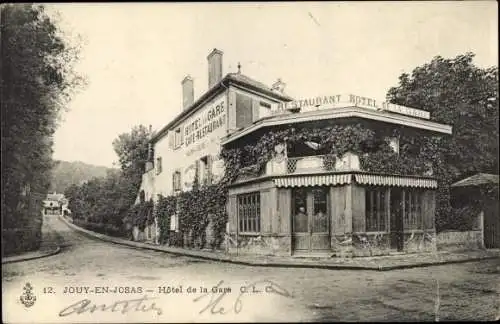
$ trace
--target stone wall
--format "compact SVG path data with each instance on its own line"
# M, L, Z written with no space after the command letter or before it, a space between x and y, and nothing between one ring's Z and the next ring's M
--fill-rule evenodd
M227 247L228 254L234 254L238 253L240 255L244 254L253 255L263 255L286 256L290 256L290 236L286 235L277 235L255 236L246 236L240 235L236 241L235 235L231 235L231 240Z
M332 249L337 257L352 257L353 255L353 238L352 234L348 233L344 233L346 234L332 235L331 240L331 245Z
M332 249L337 257L359 257L376 256L389 255L392 251L390 244L390 233L360 233L348 234L336 235L332 236ZM404 234L404 240L403 253L432 252L436 250L436 239L435 232L431 230L429 231L419 231L409 232Z
M389 234L385 233L364 233L353 235L353 256L357 257L366 256L373 256L388 255L390 252L390 238Z
M407 253L428 252L436 252L436 236L434 230L429 230L427 231L418 231L408 232L404 234L404 242L403 251Z
M440 250L465 250L478 249L483 248L483 243L482 232L479 230L473 230L469 231L445 231L438 233L436 238L437 248Z

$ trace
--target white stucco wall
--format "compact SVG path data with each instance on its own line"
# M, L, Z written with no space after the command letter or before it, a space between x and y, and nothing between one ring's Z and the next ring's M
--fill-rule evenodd
M182 145L174 150L170 145L170 141L169 137L174 135L172 130L162 138L155 144L154 159L156 162L158 157L162 157L162 172L154 177L156 194L161 194L167 196L173 194L173 173L178 169L181 173L181 180L182 190L189 190L191 187L191 183L194 178L195 165L196 161L207 155L211 155L214 163L220 151L220 141L221 137L226 135L227 125L227 95L224 91L205 104L199 110L177 126L181 127L184 134L184 140ZM206 134L203 133L204 127L208 126L212 121L217 121L217 126L209 133L205 127ZM186 126L192 125L193 121L196 125L186 133ZM219 113L212 117L218 107Z
M235 93L241 93L251 98L255 106L253 121L270 115L271 108L266 108L258 103L263 102L275 109L279 105L277 100L232 86L229 88L206 102L196 112L174 127L154 144L154 162L160 156L162 161L161 173L156 174L157 164L152 172L144 175L141 189L145 189L146 199L152 198L156 201L158 193L164 196L173 195L173 175L176 170L181 171L181 185L183 191L190 190L195 173L195 162L208 155L212 156L212 181L216 182L224 175L223 161L217 159L220 151L220 139L233 129L229 126L235 123ZM177 127L182 127L183 137L183 144L177 148L172 148L172 138ZM217 119L217 127L210 132L203 133L203 128L213 122ZM203 179L203 170L200 169L199 179ZM190 128L187 132L186 127Z

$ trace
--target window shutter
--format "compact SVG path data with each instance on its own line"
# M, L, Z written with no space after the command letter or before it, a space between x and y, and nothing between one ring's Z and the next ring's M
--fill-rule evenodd
M172 189L174 193L176 189L176 173L175 171L172 175Z
M198 185L199 185L203 184L203 178L202 180L200 169L200 165L201 161L200 160L196 160L195 163L195 179L199 180L198 181Z
M168 132L169 142L168 144L170 149L173 149L174 147L174 132Z
M207 169L207 176L206 174L207 180L207 184L210 185L212 184L212 163L213 157L210 155L208 155L207 158L207 166L206 171Z
M183 127L180 127L180 145L183 145L184 143L184 136Z
M252 110L253 112L252 103L252 98L248 96L241 94L236 93L236 127L238 128L245 127L249 125L253 122L252 117Z

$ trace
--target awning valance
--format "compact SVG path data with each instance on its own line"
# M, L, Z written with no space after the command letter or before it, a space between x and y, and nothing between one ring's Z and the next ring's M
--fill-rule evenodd
M333 185L338 185L347 184L351 183L352 174L329 174L327 175L314 175L295 177L277 178L273 179L277 187L297 187L310 186Z
M437 188L437 182L435 179L421 178L400 177L396 176L384 175L356 174L355 177L356 182L361 184L370 185L395 186L410 187L433 188Z

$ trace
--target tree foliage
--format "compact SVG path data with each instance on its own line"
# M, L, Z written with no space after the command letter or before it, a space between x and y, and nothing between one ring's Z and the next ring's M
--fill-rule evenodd
M19 207L24 193L35 192L44 194L48 189L52 164L52 137L56 129L59 113L81 80L73 71L73 63L77 60L78 49L68 45L54 21L46 13L43 6L28 4L1 5L1 103L2 159L2 214L4 227L18 227L19 220L23 217L36 217L36 215L24 215L25 211Z
M498 108L498 67L480 68L473 64L474 53L467 53L448 60L437 55L431 62L415 68L411 74L403 73L399 78L399 85L390 89L386 98L393 103L426 110L430 112L432 120L453 126L453 134L440 142L436 171L439 182L437 228L456 227L461 222L460 217L453 214L450 204L450 184L456 181L479 172L498 173Z
M93 226L93 229L102 232L113 232L110 234L125 235L124 222L129 222L142 228L152 221L152 202L145 202L134 206L138 191L145 162L147 158L147 144L149 133L144 126L136 126L128 133L121 134L113 141L113 145L120 160L121 168L120 172L109 171L106 177L95 178L81 185L74 185L66 190L65 195L69 200L69 208L72 212L73 218L83 226Z
M143 125L139 125L133 127L129 133L124 133L118 136L112 143L114 149L119 158L119 162L124 176L129 178L130 181L136 186L138 190L141 183L142 175L145 169L145 164L148 158L148 143L150 135L150 130Z

